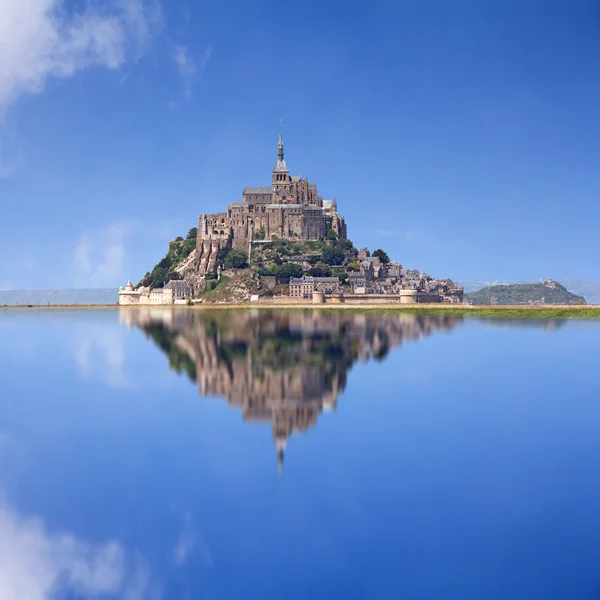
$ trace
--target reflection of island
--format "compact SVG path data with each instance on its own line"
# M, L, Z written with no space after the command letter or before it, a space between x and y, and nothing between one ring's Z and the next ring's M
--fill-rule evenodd
M129 325L135 324L169 356L170 367L196 381L201 395L224 396L231 405L241 407L245 421L271 421L280 468L289 436L315 425L319 414L324 410L335 409L338 395L344 390L347 373L356 360L383 360L391 349L407 341L416 340L437 330L451 330L463 317L438 315L358 314L347 311L275 311L253 310L175 311L149 307L122 311L121 320Z

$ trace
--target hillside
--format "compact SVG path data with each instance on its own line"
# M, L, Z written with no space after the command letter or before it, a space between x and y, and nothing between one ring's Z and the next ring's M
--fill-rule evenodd
M547 280L541 283L533 284L495 285L465 295L465 303L477 305L517 305L540 304L559 304L564 305L587 304L585 299L570 292L558 282L551 280Z

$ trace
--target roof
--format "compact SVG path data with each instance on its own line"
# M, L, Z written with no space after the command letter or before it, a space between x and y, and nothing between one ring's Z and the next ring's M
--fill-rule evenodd
M290 278L290 284L307 284L330 283L339 283L338 277L321 277L309 276L305 275L300 278Z
M261 186L257 187L248 187L244 188L243 193L244 194L272 194L272 188L269 186Z
M275 172L289 172L285 161L283 158L279 159L278 157L278 159L275 166L273 170Z
M190 288L189 284L183 280L171 280L164 285L164 289L176 289L184 287L187 289Z
M290 209L300 209L305 205L297 204L282 204L284 203L278 204L271 203L267 205L267 208L271 208Z

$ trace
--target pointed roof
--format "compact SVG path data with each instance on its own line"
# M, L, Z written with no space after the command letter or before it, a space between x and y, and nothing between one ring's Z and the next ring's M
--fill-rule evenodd
M278 146L278 158L273 172L288 172L288 168L284 159L284 151L282 133L282 128L280 123L280 132Z

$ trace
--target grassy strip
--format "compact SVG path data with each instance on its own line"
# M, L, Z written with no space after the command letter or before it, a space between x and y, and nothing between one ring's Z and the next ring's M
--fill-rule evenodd
M559 319L600 319L600 306L592 306L530 307L526 306L518 307L464 307L450 306L443 307L432 305L415 306L399 305L387 306L365 305L290 305L260 304L210 305L196 305L194 309L206 310L217 309L239 309L326 311L346 311L365 312L371 314L389 314L438 315L483 318L512 318L552 320Z
M334 311L346 311L365 312L371 314L396 314L401 313L417 315L445 315L484 318L562 319L600 319L600 306L515 306L475 307L471 306L439 305L423 305L419 306L409 305L344 305L280 304L255 303L233 304L207 304L196 304L192 307L182 306L137 305L119 307L118 305L68 305L0 306L0 310L5 309L29 310L33 309L44 310L77 310L119 308L135 310L149 308L158 308L184 310L244 310L248 309L273 310Z

